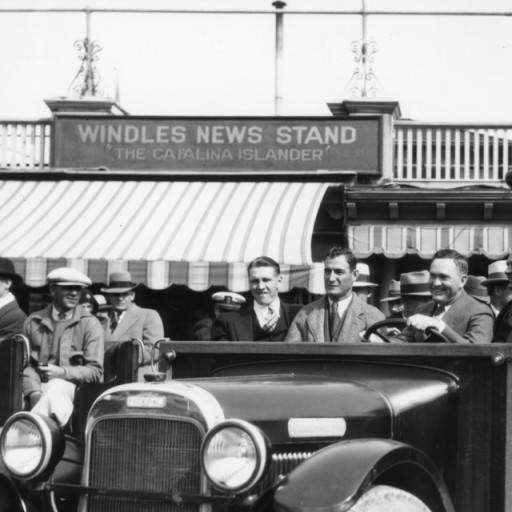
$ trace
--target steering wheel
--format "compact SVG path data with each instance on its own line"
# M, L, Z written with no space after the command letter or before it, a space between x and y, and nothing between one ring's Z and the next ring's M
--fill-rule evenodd
M388 343L393 343L384 333L379 330L382 328L386 328L393 327L397 328L401 330L406 327L406 320L402 318L388 318L383 320L382 320L375 323L367 329L363 335L363 342L370 342L370 336L374 334L380 337L383 342Z
M386 335L379 330L382 328L395 327L401 330L406 327L406 320L402 318L389 318L375 323L366 330L363 336L363 341L368 342L370 341L370 337L373 333L378 336L386 343L392 343L391 339L386 336ZM430 339L426 342L433 343L450 343L450 341L440 332L436 329L430 328L426 328L425 334L434 339L430 340Z

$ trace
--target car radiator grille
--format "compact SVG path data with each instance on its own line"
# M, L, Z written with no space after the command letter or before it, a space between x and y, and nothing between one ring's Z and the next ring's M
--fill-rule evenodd
M170 492L200 494L200 447L203 436L197 425L191 422L178 419L169 419L133 417L105 419L97 423L90 438L89 486L109 489L121 489L133 491ZM183 504L177 505L128 497L91 496L88 499L87 512L178 512L197 512L198 506Z

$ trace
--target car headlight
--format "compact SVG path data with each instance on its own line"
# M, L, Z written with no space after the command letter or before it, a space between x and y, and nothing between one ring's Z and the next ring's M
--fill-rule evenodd
M0 436L0 455L8 471L15 477L24 479L35 478L45 471L53 462L61 456L63 449L62 433L57 425L49 419L30 412L18 412L9 418L5 424Z
M202 459L203 469L208 479L214 487L219 490L233 492L244 492L252 488L261 478L265 469L269 462L269 442L267 438L259 428L243 420L233 419L222 422L208 432L203 442L202 449Z

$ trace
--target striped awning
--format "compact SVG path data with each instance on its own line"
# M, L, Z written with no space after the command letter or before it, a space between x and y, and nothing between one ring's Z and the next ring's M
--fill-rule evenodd
M512 225L457 225L413 224L409 225L399 224L365 224L348 226L349 245L358 257L364 258L374 254L383 254L391 258L399 258L407 254L416 254L427 259L431 258L437 250L445 248L452 248L464 255L481 254L491 259L499 259L505 257L509 252L512 245Z
M48 271L58 266L69 265L88 274L94 282L105 282L109 272L127 268L136 280L154 289L166 288L171 284L184 284L195 290L203 290L213 285L223 285L234 291L247 290L246 263L258 255L268 255L283 264L284 275L283 292L298 285L314 291L323 289L320 265L313 265L311 254L311 238L317 213L328 183L251 182L82 181L0 181L0 255L12 258L18 271L30 286L44 285Z

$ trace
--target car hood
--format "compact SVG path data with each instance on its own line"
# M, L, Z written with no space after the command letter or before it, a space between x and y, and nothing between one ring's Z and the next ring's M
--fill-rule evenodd
M390 438L407 429L409 420L421 408L438 411L447 406L447 399L457 388L457 382L446 373L428 369L403 365L358 364L326 363L297 363L291 373L289 364L266 364L262 374L259 365L243 365L222 370L213 378L188 380L213 395L222 407L226 418L241 418L260 426L269 436L273 443L304 442L323 442L334 438L381 437Z

